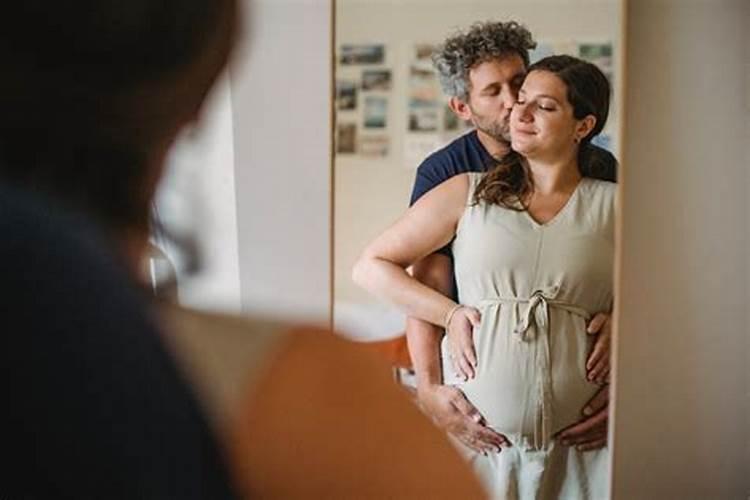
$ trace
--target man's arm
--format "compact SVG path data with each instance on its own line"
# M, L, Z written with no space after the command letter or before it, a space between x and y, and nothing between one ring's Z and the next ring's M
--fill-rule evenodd
M442 369L440 357L440 344L444 330L439 327L410 316L407 320L406 336L409 350L416 376L417 389L442 384ZM422 283L445 295L450 296L452 291L452 267L450 258L438 252L425 258L412 266L412 275Z
M452 386L443 385L440 346L442 335L442 329L424 321L409 317L407 321L406 337L416 376L418 400L421 406L435 421L441 427L471 448L479 452L497 451L505 442L505 438L484 425L484 420L476 408L468 401L460 390ZM452 294L452 266L450 258L440 253L435 253L412 265L412 275L424 284L446 295Z

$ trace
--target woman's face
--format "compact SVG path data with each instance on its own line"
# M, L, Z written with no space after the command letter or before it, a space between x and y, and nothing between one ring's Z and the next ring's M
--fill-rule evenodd
M567 99L567 87L563 81L552 72L541 70L534 70L528 74L519 92L518 99L512 110L510 119L511 141L512 148L528 158L556 159L563 155L568 155L577 147L576 138L580 136L582 121L574 118L572 106Z

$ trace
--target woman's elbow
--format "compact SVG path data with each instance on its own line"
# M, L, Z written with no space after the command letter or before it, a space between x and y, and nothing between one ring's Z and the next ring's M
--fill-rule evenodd
M351 276L354 283L360 287L367 289L369 281L368 278L369 277L372 258L364 254L358 258L353 267Z

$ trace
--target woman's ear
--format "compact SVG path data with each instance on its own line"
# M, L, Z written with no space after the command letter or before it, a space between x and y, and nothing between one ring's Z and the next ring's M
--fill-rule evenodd
M457 97L451 97L448 104L450 108L461 120L466 121L470 120L472 113L468 103L465 102Z
M584 138L593 130L597 122L596 116L589 114L578 122L576 129L576 142L580 142Z

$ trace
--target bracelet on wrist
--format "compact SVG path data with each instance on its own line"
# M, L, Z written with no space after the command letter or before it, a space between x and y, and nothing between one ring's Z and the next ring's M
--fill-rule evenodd
M453 317L458 310L463 307L461 304L456 304L454 307L449 310L445 317L445 324L444 328L447 332L449 328L450 323Z

